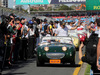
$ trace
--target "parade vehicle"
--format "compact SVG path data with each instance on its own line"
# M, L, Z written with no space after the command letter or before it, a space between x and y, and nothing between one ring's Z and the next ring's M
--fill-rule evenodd
M75 63L75 56L76 50L74 45L73 44L72 38L70 37L43 37L41 40L41 42L37 49L37 66L40 66L46 64L44 63L55 64L61 64L70 63L72 65L76 64Z
M76 33L80 33L85 35L85 38L88 38L89 33L88 35L89 32L84 29L82 30L77 30Z
M72 36L73 43L76 49L78 49L80 44L80 40L77 34L75 33L68 33L71 38Z
M80 42L84 42L86 38L86 36L84 34L79 32L80 33L77 33L78 36L80 40Z
M82 30L77 30L75 31L77 34L81 42L84 42L89 36L89 32L84 29Z

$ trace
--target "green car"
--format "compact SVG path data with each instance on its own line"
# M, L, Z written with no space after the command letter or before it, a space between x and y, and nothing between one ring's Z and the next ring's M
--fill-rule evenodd
M41 40L41 42L37 49L37 66L41 66L45 64L45 63L56 64L60 64L71 63L73 66L75 63L75 54L76 50L74 45L72 41L72 38L70 37L43 37Z

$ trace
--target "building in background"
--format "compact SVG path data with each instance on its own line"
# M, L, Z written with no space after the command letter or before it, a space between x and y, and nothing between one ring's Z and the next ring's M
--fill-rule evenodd
M8 0L0 0L0 6L5 7L9 8L8 7Z
M42 7L45 11L49 9L48 8L54 9L58 9L61 5L62 7L62 4L50 4L46 5L34 5L30 7L37 10L39 10L40 7Z

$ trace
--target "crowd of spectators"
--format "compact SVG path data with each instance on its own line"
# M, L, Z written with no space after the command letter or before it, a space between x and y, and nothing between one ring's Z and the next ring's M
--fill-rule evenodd
M18 17L12 13L8 16L4 15L1 15L0 20L0 66L1 72L4 66L10 67L13 65L11 64L16 64L19 60L24 61L25 61L30 58L34 58L35 56L34 54L36 53L35 48L36 48L36 44L38 44L38 40L37 40L39 36L39 32L38 25L40 24L41 20L37 19L39 18L34 17L29 21L27 21L27 19L23 17L22 18Z
M99 28L97 25L98 25L96 21L95 22L96 18L92 18L89 21L87 20L91 18L86 18L85 17L83 21L81 17L79 17L75 19L71 17L70 19L51 21L48 24L48 20L45 18L44 20L34 17L32 17L32 19L28 21L27 20L26 18L22 17L23 18L18 17L12 13L9 16L3 15L0 17L0 68L2 73L2 69L4 66L5 65L9 67L13 66L12 65L12 64L16 64L19 60L23 61L27 61L27 59L32 58L34 58L35 57L36 49L40 42L40 39L44 36L68 36L68 30L74 30L78 28L82 28L90 31L91 34L91 30L92 31L98 34ZM80 47L80 51L81 53L81 49L83 46L83 42ZM80 61L82 57L82 53L80 56Z

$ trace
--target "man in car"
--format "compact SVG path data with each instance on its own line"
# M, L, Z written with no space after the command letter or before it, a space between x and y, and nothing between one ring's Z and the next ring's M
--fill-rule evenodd
M65 25L65 23L60 22L60 24L61 28L57 29L56 33L55 31L55 36L68 36L68 29Z

